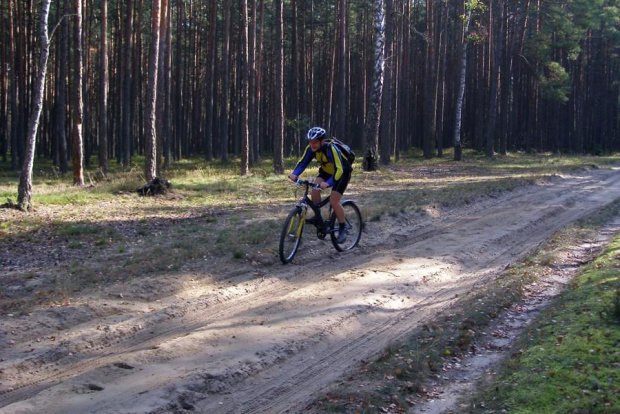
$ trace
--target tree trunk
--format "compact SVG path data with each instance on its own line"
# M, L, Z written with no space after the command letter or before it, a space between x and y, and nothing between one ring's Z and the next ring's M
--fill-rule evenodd
M394 72L393 68L396 62L393 45L394 43L394 0L385 0L386 10L385 45L384 55L385 63L384 82L381 105L380 138L379 137L380 151L380 159L382 165L390 165L391 149L391 131L393 120L392 107L394 92L392 77Z
M231 19L230 0L226 0L224 5L225 9L225 19L223 31L222 59L223 63L222 80L222 92L221 103L222 107L220 121L221 159L223 163L228 163L229 159L229 140L228 127L230 83L230 45Z
M166 26L166 44L164 61L163 80L164 95L162 98L164 101L164 110L162 115L163 119L163 136L162 138L163 144L164 169L170 168L171 162L171 149L173 136L171 119L172 119L172 96L171 86L172 82L171 78L172 60L172 11L171 2L167 0L167 17L165 22Z
M261 0L258 12L259 15L257 19L256 38L255 69L255 73L253 97L255 101L255 108L250 115L255 119L251 123L254 133L255 139L252 141L255 149L255 155L260 158L262 145L264 145L262 137L267 134L263 134L263 125L262 114L266 112L263 109L263 103L261 98L262 94L262 68L263 56L264 10L265 2Z
M158 138L156 148L156 170L161 169L164 164L163 156L164 154L164 148L170 140L170 132L169 125L166 125L168 118L167 114L169 111L169 103L167 89L169 84L168 80L169 70L168 60L169 54L168 42L169 14L169 0L161 0L160 21L160 43L158 55L159 56L158 79L157 86L158 88L156 106L156 113L157 123L156 137Z
M10 25L12 39L11 46L12 67L11 88L11 112L10 123L11 127L10 134L11 170L17 170L19 166L23 166L20 162L20 143L21 139L20 130L20 125L22 124L23 100L21 90L24 88L23 81L25 77L22 63L23 59L24 49L21 38L19 27L19 3L14 0L9 0L9 19L12 24Z
M64 0L63 13L63 19L60 28L59 44L58 48L59 52L58 63L57 97L55 115L56 130L58 145L59 169L62 174L66 174L68 170L67 128L67 86L68 58L69 20L70 9L69 0Z
M467 55L469 26L471 19L472 10L468 8L463 30L462 41L462 46L461 67L459 83L455 108L455 122L453 138L454 146L454 161L462 161L461 127L462 123L462 111L465 88L466 75L467 71Z
M433 147L436 137L436 78L435 74L436 68L436 53L435 44L436 40L435 13L435 3L431 0L426 0L427 20L426 59L424 81L424 132L422 146L423 148L424 158L428 159L432 158L434 152Z
M8 143L7 137L8 127L8 70L7 66L3 64L0 64L0 156L3 163L7 163ZM8 49L11 43L7 38L7 30L2 30L0 37L0 62L4 62L8 60ZM5 21L5 10L4 7L0 11L0 20ZM0 4L4 5L4 1ZM9 32L10 30L10 23L9 25Z
M89 102L89 94L90 88L88 87L89 81L90 63L90 55L88 46L89 42L89 21L87 13L86 15L87 0L82 0L82 34L81 38L82 44L82 65L83 69L82 82L82 97L83 103L82 107L83 113L82 131L83 141L83 161L86 168L90 167L90 158L92 145L92 135L91 114Z
M83 77L84 73L83 68L83 42L82 23L83 13L81 0L75 0L75 14L74 37L75 39L73 84L72 88L73 92L72 106L71 110L72 114L72 139L73 183L76 186L83 186L84 182L83 171L83 161L84 157L83 144L83 107L84 103L83 98Z
M216 34L217 20L217 0L211 0L209 21L208 44L207 88L206 105L206 121L204 143L203 151L205 160L210 161L213 159L213 152L214 118L216 111L215 106L215 68L217 52Z
M277 174L284 174L284 169L283 149L284 141L284 119L283 82L276 81L275 92L274 132L274 172ZM276 80L282 79L284 71L283 52L283 0L275 0L276 16L276 43L275 74Z
M509 12L507 3L502 2L502 20L504 29L501 32L501 51L500 55L501 63L501 79L499 97L500 95L500 113L501 117L499 129L500 133L500 140L499 147L501 155L507 155L508 137L508 126L510 117L508 105L510 97L510 89L512 81L512 69L511 58L507 51L509 24Z
M347 26L347 0L340 0L338 25L339 25L338 46L338 51L337 55L339 56L338 71L337 100L336 109L337 119L335 128L336 136L342 139L346 138L345 130L347 121L346 112L346 102L347 84L346 80L347 68L347 46L346 42Z
M300 119L310 121L310 115L308 110L309 106L308 98L309 80L312 76L307 69L308 68L307 64L306 33L307 29L306 24L306 5L302 3L300 14L301 12L301 19L299 31L299 66L298 71L299 77L298 88L299 104L298 108Z
M187 26L184 22L183 17L185 14L185 2L179 2L178 6L176 26L176 33L177 39L176 48L175 73L173 78L175 95L174 114L174 139L172 152L174 159L180 159L183 154L183 140L186 135L185 126L185 112L184 91L185 70L184 63L184 57L185 31Z
M144 36L141 35L141 19L137 18L134 24L134 44L132 60L130 65L132 72L132 90L130 112L130 134L129 151L130 157L137 150L142 154L144 153L145 141L145 133L147 112L146 107L146 92L143 92L148 80L148 66L150 57L148 51L143 51L143 40ZM137 17L144 16L143 0L137 0L134 12ZM144 80L145 76L147 80Z
M335 103L334 85L337 73L337 38L336 40L337 32L337 26L336 17L334 17L334 24L332 32L333 39L330 45L329 69L326 74L325 72L326 78L324 82L325 86L325 102L327 105L323 119L326 119L327 125L326 130L331 132L333 123L333 114ZM335 9L337 9L339 3L336 3ZM326 12L326 16L329 14L329 8ZM328 3L326 3L326 7L330 7Z
M381 104L383 88L385 59L384 61L385 32L385 17L383 5L383 0L375 0L375 37L374 60L373 88L371 92L370 102L368 107L367 124L365 132L367 149L362 164L364 171L376 171L378 168L378 159L379 125L381 114Z
M133 39L133 0L126 0L126 16L124 28L124 40L122 60L122 103L121 107L122 129L120 146L121 148L121 162L124 167L128 167L131 160L132 116L132 90L133 86L132 71Z
M108 84L108 48L107 33L108 15L107 0L101 0L101 12L100 67L101 65L100 84L99 111L99 149L98 153L99 159L99 165L103 174L107 175L108 171L108 111L107 104L109 87Z
M436 126L436 134L437 156L442 159L443 155L445 129L447 126L446 112L447 102L447 84L446 73L448 69L447 58L448 60L448 42L447 38L449 30L449 8L447 2L442 4L443 9L438 18L440 21L438 25L439 29L439 34L437 44L438 49L437 58L437 69L436 74L437 78L436 87Z
M504 24L503 17L504 6L503 5L503 0L497 0L496 4L492 4L491 21L491 27L493 27L494 20L498 22L497 30L492 30L492 34L490 38L490 45L489 49L492 54L492 60L491 83L489 103L489 116L486 137L486 157L493 157L495 150L495 139L497 115L497 97L500 78L500 73L502 50L502 33Z
M248 114L249 146L250 155L249 156L249 162L250 166L254 165L259 159L258 147L256 146L256 142L259 138L257 127L257 119L256 115L259 104L256 98L256 82L257 78L256 71L256 63L257 15L257 7L256 0L250 0L249 5L248 49L249 53L248 60L249 79L248 90L248 103L249 107Z
M145 133L145 178L147 182L152 181L157 175L157 170L156 157L157 151L156 126L157 80L159 55L161 8L161 0L154 0L152 5L151 38L148 77L148 83L146 99L146 113L147 119Z
M300 31L300 20L298 2L297 0L291 0L291 38L290 65L290 80L287 89L289 91L287 100L288 106L288 116L295 122L295 126L288 129L289 142L292 142L293 153L300 154L302 144L301 133L298 122L301 120L300 115L300 108L301 104L300 95L300 90L302 69L300 67L299 62L301 58ZM283 112L287 113L286 106ZM288 137L285 136L285 142Z
M248 10L247 0L241 0L241 28L242 32L241 45L241 100L240 105L241 127L241 176L249 175L249 131L248 127L249 95L249 59Z
M34 162L35 148L36 137L40 118L43 107L43 101L45 89L45 82L47 71L47 65L49 57L49 47L48 22L49 12L51 0L43 0L40 22L40 34L41 48L36 87L34 93L33 109L28 122L27 143L25 160L20 178L18 189L18 200L17 205L20 210L25 211L31 211L33 207L32 198L32 174Z

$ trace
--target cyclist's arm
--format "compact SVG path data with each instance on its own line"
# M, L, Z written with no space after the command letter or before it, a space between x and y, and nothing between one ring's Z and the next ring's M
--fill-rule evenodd
M302 156L298 162L296 166L291 175L294 175L295 177L299 177L307 167L311 161L314 156L314 154L310 148L311 147L307 146Z

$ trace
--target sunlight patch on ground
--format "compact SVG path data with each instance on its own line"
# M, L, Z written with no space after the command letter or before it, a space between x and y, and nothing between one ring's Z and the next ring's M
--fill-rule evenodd
M193 299L210 294L214 293L217 289L210 274L202 274L198 276L191 274L183 274L181 275L175 275L179 280L179 290L176 294L177 298L188 299Z

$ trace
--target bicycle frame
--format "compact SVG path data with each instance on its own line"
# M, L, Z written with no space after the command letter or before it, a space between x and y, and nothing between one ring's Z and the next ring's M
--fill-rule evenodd
M310 207L315 214L315 217L322 217L321 209L330 202L330 196L326 197L316 204L312 200L310 196L309 197L310 188L316 188L312 185L314 181L308 180L298 180L297 184L301 186L305 186L304 194L301 200L296 205L304 210L303 219L305 220L307 212L307 208ZM324 234L328 234L331 230L329 227L329 221L321 220L321 225L319 228L319 223L314 223L318 230L322 230Z

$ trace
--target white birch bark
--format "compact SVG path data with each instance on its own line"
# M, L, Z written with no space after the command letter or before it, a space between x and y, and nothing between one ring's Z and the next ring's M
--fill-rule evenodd
M385 40L385 17L383 0L375 0L375 28L374 73L373 88L371 93L368 111L366 133L366 140L367 150L364 157L363 164L364 171L375 171L378 167L378 153L379 131L384 74L385 62L384 56Z
M454 161L460 161L462 157L461 133L462 117L462 111L465 87L466 74L467 70L467 35L471 18L472 10L468 9L464 24L462 53L461 64L461 69L458 93L455 109L455 123L453 141L454 139Z
M28 122L27 145L25 159L18 187L18 200L17 207L23 211L31 211L33 207L32 198L32 175L34 160L36 138L42 110L45 88L45 81L47 73L47 65L49 58L49 53L50 43L48 31L48 23L51 0L43 0L40 22L40 32L41 50L36 87L33 103L33 109Z

